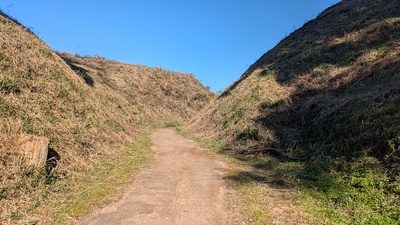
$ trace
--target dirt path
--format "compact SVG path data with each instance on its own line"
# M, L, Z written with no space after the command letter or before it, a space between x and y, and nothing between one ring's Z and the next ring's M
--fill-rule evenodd
M202 152L195 142L181 137L172 130L168 129L163 129L154 133L152 137L153 144L152 150L156 152L156 162L151 168L143 170L138 174L126 193L120 201L105 208L81 224L83 225L144 224L149 224L153 225L162 224L208 224L228 224L228 219L227 204L225 202L225 197L227 190L222 178L227 167L224 163L211 159Z

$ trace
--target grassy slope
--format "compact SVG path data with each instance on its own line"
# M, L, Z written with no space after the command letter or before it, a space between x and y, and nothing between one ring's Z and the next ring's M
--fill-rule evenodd
M301 164L289 177L296 175L292 180L299 180L305 191L310 190L311 196L323 202L316 211L321 212L322 220L341 223L398 223L400 219L399 209L400 177L399 169L400 143L400 1L371 0L365 1L346 0L328 9L280 42L276 47L265 54L255 63L232 85L194 119L188 129L205 138L217 138L226 143L225 149L235 149L240 153L272 155L300 160Z
M58 54L90 85L106 93L111 90L113 96L104 96L101 98L108 98L115 104L114 107L124 108L129 107L131 110L126 112L130 120L142 125L152 123L155 121L170 121L175 120L180 123L189 119L214 97L200 82L196 80L192 74L185 74L164 70L160 67L156 68L151 68L140 65L134 65L126 64L114 61L108 61L98 57L83 57L62 53Z
M167 123L182 123L186 121L214 96L191 75L142 66L125 64L98 58L81 57L62 54L64 60L31 32L5 15L0 14L0 171L0 219L1 223L23 224L39 222L50 223L57 217L61 221L69 221L94 207L106 189L93 190L97 183L104 183L104 178L117 176L125 166L132 169L138 167L145 158L146 153L137 153L140 149L136 145L139 135L144 134L149 127ZM21 134L31 134L50 138L50 153L54 158L48 162L45 169L33 170L24 165L17 143ZM66 207L83 198L92 198L92 205L80 206L87 209L76 213L76 209L64 211ZM74 192L78 189L82 189L82 196L76 196ZM143 142L141 146L148 147L148 143ZM115 187L119 182L113 182ZM63 210L63 216L58 214Z

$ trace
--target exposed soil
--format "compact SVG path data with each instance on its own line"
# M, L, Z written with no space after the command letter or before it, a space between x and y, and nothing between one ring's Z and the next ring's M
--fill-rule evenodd
M161 129L153 134L152 138L153 142L152 150L156 153L156 161L153 166L140 172L136 177L121 200L114 204L107 206L90 218L80 224L82 225L101 224L190 224L227 224L229 216L225 197L227 192L227 188L223 180L227 166L222 162L212 159L205 154L202 150L195 142L181 137L172 130L168 129Z

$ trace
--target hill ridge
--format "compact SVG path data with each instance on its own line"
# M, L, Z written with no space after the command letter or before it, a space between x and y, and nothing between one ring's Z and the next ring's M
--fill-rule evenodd
M13 224L53 223L60 207L66 207L73 202L52 207L59 201L70 201L81 184L76 181L93 170L99 167L99 163L107 159L117 162L128 154L126 148L136 142L145 131L157 126L181 124L188 120L205 104L215 96L192 75L166 71L160 68L153 68L111 61L98 57L84 57L63 53L56 53L32 32L10 17L1 12L0 17L0 170L5 172L0 174L0 221ZM19 139L24 135L44 137L50 140L49 148L51 153L45 167L36 169L28 167L23 158L24 154L19 146ZM92 183L103 182L94 177ZM144 150L136 150L139 153L145 155ZM145 156L137 155L138 159Z

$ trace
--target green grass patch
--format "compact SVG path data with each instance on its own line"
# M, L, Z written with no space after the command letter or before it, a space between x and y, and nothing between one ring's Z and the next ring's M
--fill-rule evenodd
M21 92L21 88L19 83L15 79L8 76L4 76L0 82L0 91L4 92L6 94L14 93L16 94L20 94Z
M180 125L180 123L176 121L169 121L167 122L161 127L166 128L178 128Z
M298 177L302 185L302 204L312 214L319 219L321 224L400 224L400 214L399 195L389 190L391 181L379 161L372 157L364 156L350 162L342 159L320 158L318 162L310 162ZM335 168L340 165L340 169Z

